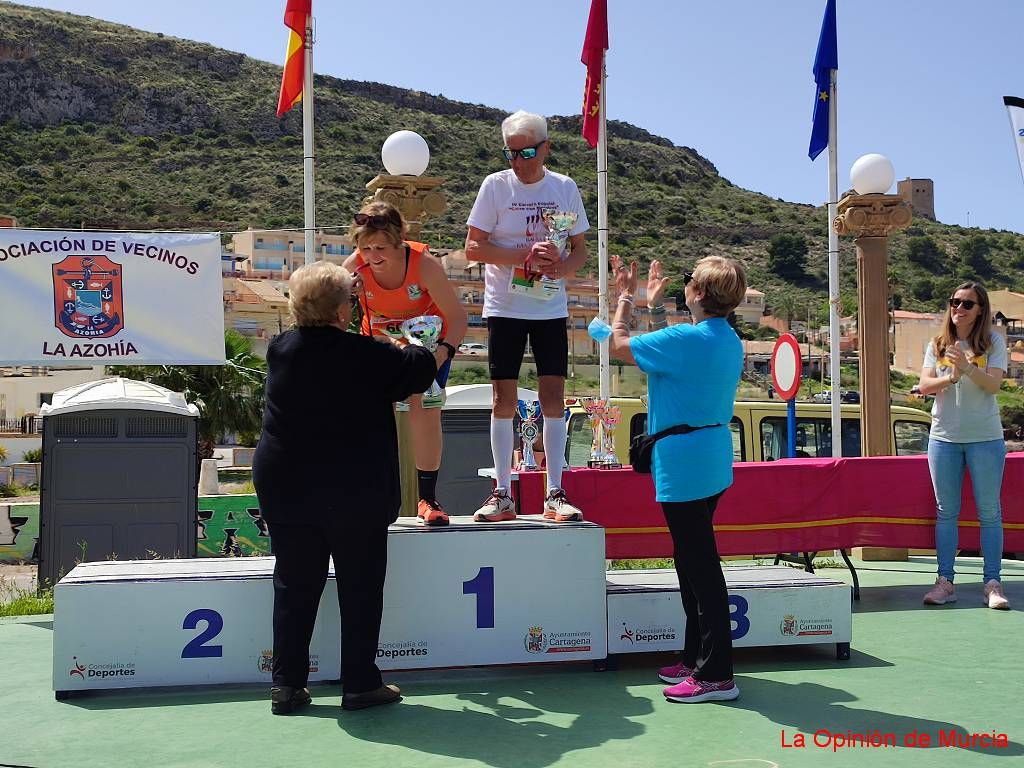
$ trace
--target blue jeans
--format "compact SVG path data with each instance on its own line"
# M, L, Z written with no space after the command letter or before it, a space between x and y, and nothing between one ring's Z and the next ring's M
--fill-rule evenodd
M931 439L928 446L928 462L937 505L937 516L935 532L938 574L953 582L954 576L954 560L958 542L958 520L961 504L961 495L965 466L970 472L974 497L979 519L984 581L999 580L1003 545L1003 533L1001 519L1000 495L1006 450L1004 440L997 440L968 443L955 443Z

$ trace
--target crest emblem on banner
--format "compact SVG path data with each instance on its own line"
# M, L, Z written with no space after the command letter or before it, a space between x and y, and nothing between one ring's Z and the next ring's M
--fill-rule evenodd
M88 256L70 256L53 265L54 309L55 326L65 335L77 339L99 339L113 337L124 328L122 277L121 265L101 255Z
M527 652L535 654L543 653L547 650L548 643L541 626L529 627L528 632L524 638L524 646Z

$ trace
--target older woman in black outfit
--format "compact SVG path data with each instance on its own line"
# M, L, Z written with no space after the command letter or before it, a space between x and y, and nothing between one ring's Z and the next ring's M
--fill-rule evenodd
M268 375L262 435L254 457L253 476L263 518L267 521L276 562L274 574L272 713L284 714L311 702L308 689L309 647L320 599L333 555L341 610L343 709L357 709L400 700L398 686L384 685L375 662L381 619L386 568L388 525L396 520L400 502L397 442L393 403L428 388L438 370L436 356L418 346L402 348L347 331L352 315L352 278L346 270L326 261L299 268L289 279L290 308L297 327L273 338L267 353Z

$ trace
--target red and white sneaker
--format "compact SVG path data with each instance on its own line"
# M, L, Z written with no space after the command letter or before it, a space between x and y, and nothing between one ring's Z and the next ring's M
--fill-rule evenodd
M689 667L681 661L673 665L659 668L659 678L663 681L670 684L677 684L692 676L694 669Z
M429 501L421 498L418 503L418 508L417 515L423 525L430 526L442 526L450 524L449 517L437 501Z
M691 676L676 685L665 688L663 692L667 700L679 703L698 703L708 701L724 701L737 699L740 694L739 688L732 679L721 681L710 681L694 680Z
M483 505L473 514L473 520L477 522L498 522L516 519L515 506L513 501L505 489L496 489L488 496Z
M553 488L548 492L544 503L543 518L557 522L564 522L583 521L582 511L569 502L564 491L560 488Z

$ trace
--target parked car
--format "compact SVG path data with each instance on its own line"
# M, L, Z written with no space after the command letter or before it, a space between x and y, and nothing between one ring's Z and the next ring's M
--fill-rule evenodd
M467 342L462 344L458 347L458 351L460 354L473 355L487 355L488 349L485 344L473 342Z
M855 404L860 403L860 393L854 390L852 391L842 391L840 395L840 401L844 403L853 403Z

